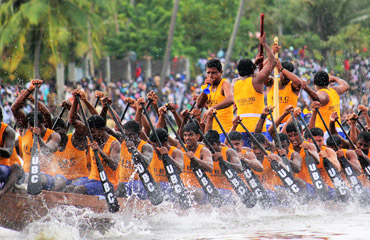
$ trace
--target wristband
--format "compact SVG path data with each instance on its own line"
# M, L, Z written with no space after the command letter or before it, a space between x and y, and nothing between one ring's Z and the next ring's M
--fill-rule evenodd
M282 68L278 70L281 72L284 70L284 67L283 66Z
M27 90L31 95L33 91L32 91L27 88L26 90Z
M262 119L266 119L267 115L261 114L260 118Z

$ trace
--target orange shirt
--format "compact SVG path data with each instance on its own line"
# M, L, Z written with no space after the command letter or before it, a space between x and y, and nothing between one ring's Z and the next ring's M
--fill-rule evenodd
M28 173L30 168L31 158L33 143L33 136L32 132L28 129L24 136L22 138L22 153L23 153L22 157L24 161L24 165L23 166L24 171ZM57 164L53 154L52 154L48 156L44 156L40 153L40 171L52 176L54 176L59 170L59 168ZM46 129L46 133L42 139L45 142L47 142L50 136L54 131L50 129Z
M300 172L299 173L295 173L295 177L297 177L310 184L312 184L312 179L311 179L305 159L306 159L306 155L304 150L302 147L298 155L300 155L302 159L302 163ZM290 150L293 150L293 146L291 145L289 146ZM307 143L306 141L303 142Z
M100 161L101 161L108 179L113 185L116 188L118 184L118 169L114 170L111 169L102 159L101 155L99 153ZM90 147L89 151L91 158L91 169L90 174L88 178L100 181L99 173L96 162L95 156L93 151ZM109 156L110 154L112 142L117 141L117 139L110 135L107 141L104 146L103 151L105 153Z
M263 172L255 172L255 174L259 176L261 180L261 182L265 185L267 189L272 190L274 190L274 186L284 186L280 179L272 168L270 162L268 161L266 156L265 156L262 163L263 167ZM268 151L267 151L268 154L272 153Z
M126 146L125 141L123 141L121 145L121 157L119 167L119 182L128 182L134 180L140 180L140 179L136 171L134 164L132 160L132 155L128 150ZM142 146L148 142L142 140L141 141L136 149L140 152L142 152Z
M17 154L14 146L13 149L11 156L9 157L11 158L5 158L0 156L0 165L5 165L10 166L16 163L20 164L20 162L17 156ZM5 130L8 126L9 125L2 122L0 128L0 147L4 147L3 136Z
M184 170L180 175L180 176L183 181L185 187L194 187L201 188L201 187L193 171L190 166L190 161L191 161L184 153ZM194 156L200 159L200 155L201 150L204 146L202 144L198 144L198 146L194 154ZM181 150L185 153L185 150L182 148Z
M152 160L149 166L150 171L156 183L157 182L168 182L168 180L164 166L163 161L159 159L157 154L156 151L154 151ZM171 156L176 147L172 146L171 146L168 152L168 155Z
M220 167L219 162L220 161L214 161L213 164L213 169L211 173L209 172L206 173L208 176L210 180L214 185L216 188L227 189L231 190L231 187L226 178L223 174ZM228 148L227 147L223 147L221 148L221 152L224 161L227 161L227 153L226 153Z
M334 188L333 185L333 184L330 178L325 169L323 162L323 158L320 157L320 164L317 166L319 170L324 182L331 187ZM321 149L321 150L325 150L326 148L324 145ZM336 160L338 164L339 164L338 160Z
M67 143L65 148L63 152L58 151L55 153L55 157L60 169L60 171L56 173L64 176L68 179L73 179L81 177L89 177L89 172L87 168L87 164L86 155L85 151L81 151L75 148L72 143L72 135L74 134L69 134Z

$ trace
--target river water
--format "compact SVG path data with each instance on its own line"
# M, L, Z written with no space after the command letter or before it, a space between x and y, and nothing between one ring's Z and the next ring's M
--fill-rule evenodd
M342 204L330 202L317 202L306 205L298 205L294 207L281 207L264 210L257 206L252 209L247 209L242 205L222 207L218 210L208 206L202 208L190 209L185 212L172 209L171 204L167 203L162 204L153 212L149 213L145 211L126 209L119 213L113 214L108 213L97 215L92 213L87 209L82 210L71 207L62 209L53 209L49 215L38 221L30 224L22 233L0 228L0 239L56 239L141 239L277 239L370 239L370 207L365 207L353 204ZM98 231L81 228L81 219L90 219L91 217L111 219L112 227L104 233Z

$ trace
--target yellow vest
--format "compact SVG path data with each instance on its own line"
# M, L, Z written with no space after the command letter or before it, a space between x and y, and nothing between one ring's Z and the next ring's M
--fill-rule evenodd
M294 107L298 106L297 105L298 97L293 91L292 86L292 82L289 82L285 87L284 89L279 89L279 114L283 113L286 107L286 106L291 105ZM274 86L273 84L267 96L267 105L270 106L274 106ZM289 119L290 115L289 115L285 117L281 123L285 123ZM268 118L270 119L269 115Z
M217 116L226 132L227 132L231 129L232 125L233 113L233 107L232 105L226 108L217 110ZM221 88L224 81L229 81L225 78L221 80L221 81L217 87L216 91L212 92L212 86L210 86L210 93L206 96L208 96L207 104L209 108L225 100L226 98L222 93ZM213 122L212 129L217 131L221 135L222 131L218 124L216 120L214 118ZM201 89L203 90L209 85L202 85Z
M330 88L328 89L321 89L318 91L323 91L327 93L329 97L329 102L324 106L320 107L320 111L327 126L329 127L329 124L330 120L329 120L331 113L335 111L337 111L339 122L341 118L340 113L340 98L338 94L335 89ZM315 127L320 128L325 132L326 130L324 125L321 120L319 115L317 115L316 118ZM339 127L340 126L336 123L335 127Z
M255 91L252 82L252 77L243 80L239 80L235 82L234 89L234 100L238 110L238 114L242 118L242 122L250 132L254 132L256 125L265 106L264 101L264 95ZM239 125L236 130L240 132L245 132L245 130ZM266 128L265 123L262 131L266 133Z

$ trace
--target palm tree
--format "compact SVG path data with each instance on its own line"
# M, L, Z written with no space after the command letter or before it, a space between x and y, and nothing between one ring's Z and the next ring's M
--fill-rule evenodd
M101 21L98 16L91 10L91 2L87 0L73 0L67 1L45 0L34 0L21 3L15 0L11 0L0 5L0 17L1 21L0 34L0 54L6 57L6 63L2 65L9 72L14 72L25 58L33 59L34 78L39 78L40 60L41 53L48 56L47 62L52 65L55 69L58 62L67 60L71 56L83 56L88 52L87 35L87 18L89 18L93 31L92 41L94 50L99 53L99 40L96 31L100 26ZM33 53L33 58L28 54Z

